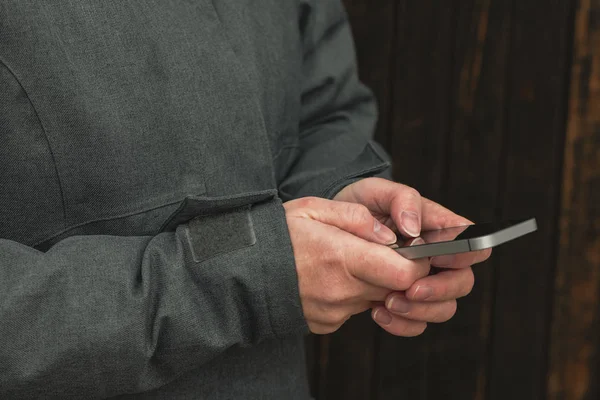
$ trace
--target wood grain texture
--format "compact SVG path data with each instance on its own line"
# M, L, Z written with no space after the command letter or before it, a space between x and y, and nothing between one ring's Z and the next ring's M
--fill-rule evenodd
M396 25L395 10L398 2L394 0L380 0L376 2L361 0L344 0L345 5L352 28L356 49L360 79L372 90L378 102L379 118L374 139L387 148L389 147L389 128L391 113L392 96L390 83L393 73L393 54L395 42L395 31Z
M581 0L577 2L573 60L567 134L565 146L562 198L560 214L560 235L550 348L548 391L548 399L580 400L600 398L600 170L600 1Z
M496 249L491 261L475 267L477 281L473 294L459 301L459 313L448 323L430 326L423 336L409 339L392 337L375 326L367 315L355 317L337 333L310 341L314 395L319 399L557 399L600 399L600 0L559 0L539 1L468 0L449 2L397 0L345 0L356 40L361 78L373 89L380 103L381 117L376 137L394 157L394 179L420 189L421 193L476 221L534 216L538 217L539 232Z
M305 347L306 368L308 380L309 387L311 396L316 398L318 393L318 386L319 370L320 370L318 357L320 350L318 347L318 339L316 335L310 334L305 337L304 343Z
M456 26L455 15L456 8L451 3L431 0L412 1L403 0L397 2L397 39L394 51L394 74L391 82L393 103L392 120L390 126L390 150L394 161L394 178L400 182L416 188L425 196L436 199L441 198L443 171L446 164L446 148L450 125L454 35ZM402 338L394 337L380 330L380 336L376 374L378 399L424 399L429 387L426 378L428 345L431 331L417 338Z
M371 399L373 395L373 382L375 358L375 347L378 328L370 317L370 313L366 312L353 318L334 334L319 338L320 342L317 346L320 352L318 359L320 363L315 384L318 399ZM391 0L381 0L376 4L360 0L345 0L345 4L352 28L355 40L360 79L373 90L378 102L380 116L375 139L383 145L388 146L388 137L389 108L391 99L390 84L392 63L392 49L395 31L395 2Z
M505 159L499 188L500 216L507 219L535 216L538 220L538 232L501 247L494 251L495 278L494 307L488 393L490 400L515 398L533 400L545 400L548 337L553 284L555 271L560 180L567 105L569 52L572 14L569 1L545 1L543 6L536 2L515 0L512 26L507 88L508 92L504 151Z
M398 0L397 17L397 39L394 51L394 74L391 81L393 102L392 121L390 125L390 148L394 161L394 179L413 187L418 187L422 194L428 197L439 197L441 193L443 169L445 165L445 159L451 109L450 104L453 64L452 53L455 30L455 15L456 7L450 2L430 0L413 1L409 0Z
M447 164L443 178L443 205L476 222L493 221L497 211L500 172L504 161L502 157L505 135L506 74L509 50L512 4L502 0L461 1L456 20L457 26L454 48L454 58L452 130L448 142ZM474 267L476 283L472 293L467 297L458 301L457 315L448 322L431 328L433 334L430 339L427 365L428 399L484 399L488 375L489 347L494 284L493 280L494 264L489 261Z

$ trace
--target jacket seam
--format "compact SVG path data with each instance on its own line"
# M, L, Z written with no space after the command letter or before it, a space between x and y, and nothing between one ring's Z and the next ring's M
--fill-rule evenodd
M143 214L147 212L167 207L180 202L182 200L176 200L174 201L136 211L103 218L99 218L83 222L82 223L66 227L61 231L43 239L34 244L33 247L38 246L48 241L52 240L65 234L68 232L81 227L99 222L115 220L121 219L138 215Z
M300 148L300 145L298 144L291 144L287 145L284 145L278 150L276 154L273 158L274 161L277 161L279 157L283 154L284 151L289 149Z
M42 131L44 135L54 168L58 185L61 201L63 217L63 228L66 228L67 224L66 205L62 181L60 176L56 159L49 137L36 108L33 103L32 99L19 78L18 78L14 72L1 57L0 59L0 64L6 69L19 85L26 97L32 109Z
M262 143L263 147L270 157L271 162L270 175L271 181L276 187L277 181L274 169L274 163L273 150L269 141L267 128L264 113L262 110L261 101L258 88L249 74L248 69L243 68L243 63L233 43L230 33L226 28L220 12L215 4L215 0L210 0L210 6L217 17L219 28L219 32L225 40L227 46L231 52L235 59L234 65L239 70L238 73L243 76L252 93L254 102L253 103L258 113L258 117L259 124L262 129L258 136Z
M380 160L379 164L350 173L336 179L329 183L329 185L318 195L321 197L328 198L329 194L333 190L338 186L349 180L353 179L360 178L367 175L372 173L376 173L381 170L384 170L390 167L390 163L383 159L381 156L373 146L370 141L366 144L372 151L375 156Z

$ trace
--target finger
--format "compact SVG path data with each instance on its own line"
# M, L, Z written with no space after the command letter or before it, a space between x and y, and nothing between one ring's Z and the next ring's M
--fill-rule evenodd
M418 336L424 332L427 326L426 322L414 321L400 316L396 316L390 313L383 307L375 307L371 314L374 321L385 330L390 333L397 336L410 337Z
M371 304L371 302L383 302L393 290L383 287L370 284L360 279L355 278L350 280L344 285L336 287L332 287L323 294L323 300L334 305L349 304Z
M422 231L437 230L450 227L456 227L473 224L473 222L451 211L437 203L427 198L421 198L422 206Z
M314 310L311 313L312 316L310 320L311 324L316 324L330 331L334 331L342 325L353 316L361 313L371 308L372 306L372 302L366 301L361 301L342 305L334 305L326 306L322 304L318 305L313 305Z
M358 240L351 245L342 250L342 254L345 258L344 262L349 273L356 278L365 282L371 285L377 286L391 290L407 290L415 281L428 275L430 270L429 260L425 258L414 260L408 260L403 257L388 247L377 245L363 241L358 243Z
M369 305L372 302L384 302L392 291L388 288L373 285L360 281L362 286L360 289L361 297L358 301L366 301Z
M446 255L433 257L430 263L434 266L442 268L450 268L457 269L466 268L485 261L492 255L492 249L487 249L483 250L451 255Z
M302 214L305 217L330 225L353 234L367 241L383 244L388 244L395 243L397 239L395 233L372 216L367 207L363 205L353 203L329 200L315 197L307 197L296 200L296 204L302 206L294 211Z
M418 237L421 230L421 197L418 191L408 186L384 179L378 178L369 178L364 187L359 191L354 190L351 197L358 202L365 205L374 212L383 215L390 215L399 232L407 237Z
M401 234L406 237L419 237L421 230L422 210L421 197L418 191L413 188L400 184L390 182L394 187L390 186L387 197L390 204L389 213ZM383 201L385 202L385 197Z
M471 292L474 284L474 276L471 268L465 268L461 269L454 269L444 270L436 274L421 279L415 282L406 292L406 298L412 301L440 301L451 300L466 296Z
M448 321L455 315L457 307L456 300L450 300L438 302L418 302L408 300L403 293L391 293L387 298L385 304L386 309L391 313L398 316L412 320L426 322L440 323Z
M423 219L422 223L423 237L426 243L453 240L469 226L473 224L473 222L465 218L426 198L422 198L422 207ZM475 264L480 263L488 259L491 255L491 248L485 250L454 255L445 255L432 258L431 264L438 267L451 268L465 268Z
M423 231L421 236L426 243L434 243L439 242L450 241L455 239L467 229L468 229L470 225L464 225L460 226L456 226L446 227L441 229L431 230L427 230Z

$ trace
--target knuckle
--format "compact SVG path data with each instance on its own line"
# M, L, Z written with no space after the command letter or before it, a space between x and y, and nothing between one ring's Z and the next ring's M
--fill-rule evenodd
M475 277L472 269L470 267L469 270L467 274L467 277L465 286L465 290L466 292L464 294L465 296L469 294L473 289L475 282Z
M344 265L346 260L344 248L340 246L328 246L326 251L322 252L321 256L321 260L325 265L333 267Z
M439 322L446 322L453 318L456 313L457 309L457 302L454 300L448 302L444 305L442 310L439 314L437 318L438 323Z
M370 265L370 259L372 258L370 252L368 251L360 251L354 255L354 259L353 260L357 267L358 266L362 266L362 267Z
M306 208L313 208L313 205L314 207L316 201L316 197L310 196L306 197L304 197L296 200L299 207Z
M371 217L371 215L367 207L363 205L359 204L349 204L349 211L350 221L353 225L358 226L368 223Z
M397 334L398 336L407 337L415 337L423 334L427 327L427 323L421 322L411 321L411 323L403 327Z
M332 305L339 305L345 303L348 297L344 290L334 287L333 287L325 291L324 296L324 300L327 304Z
M403 270L404 274L404 278L402 283L405 289L409 288L418 280L428 275L430 267L428 263L418 262L420 263L414 263Z
M427 327L427 323L421 323L416 325L412 333L412 336L418 336L424 333Z
M421 196L421 195L419 191L412 187L407 187L407 192L410 197L415 198L420 198Z
M333 333L340 329L343 324L339 324L335 323L337 324L327 324L328 334Z
M454 300L450 302L448 313L448 320L452 318L456 315L457 309L457 304L456 300Z
M383 266L374 262L371 251L367 250L368 251L352 252L347 252L343 255L345 258L345 264L348 272L351 277L362 277L361 279L378 277L382 274Z
M335 309L330 312L329 317L329 323L334 326L337 326L338 328L342 325L348 320L350 316L349 317L348 313L343 310L339 309Z
M395 290L406 290L413 284L414 280L412 276L412 272L407 270L403 268L395 268L394 278L394 282L393 282Z
M440 286L436 288L436 295L435 297L440 300L456 297L456 295L452 296L452 292L448 287L447 285L440 285Z
M424 259L416 262L415 268L413 269L414 273L414 281L415 281L421 278L428 276L431 270L431 265L429 261L430 260Z

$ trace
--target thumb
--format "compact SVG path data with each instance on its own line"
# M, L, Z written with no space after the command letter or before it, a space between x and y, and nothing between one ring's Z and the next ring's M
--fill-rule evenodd
M290 211L297 216L313 219L322 223L333 226L350 233L365 240L376 243L388 245L396 242L397 238L393 231L374 218L367 208L360 204L330 200L314 197L306 197L285 203L286 211Z

